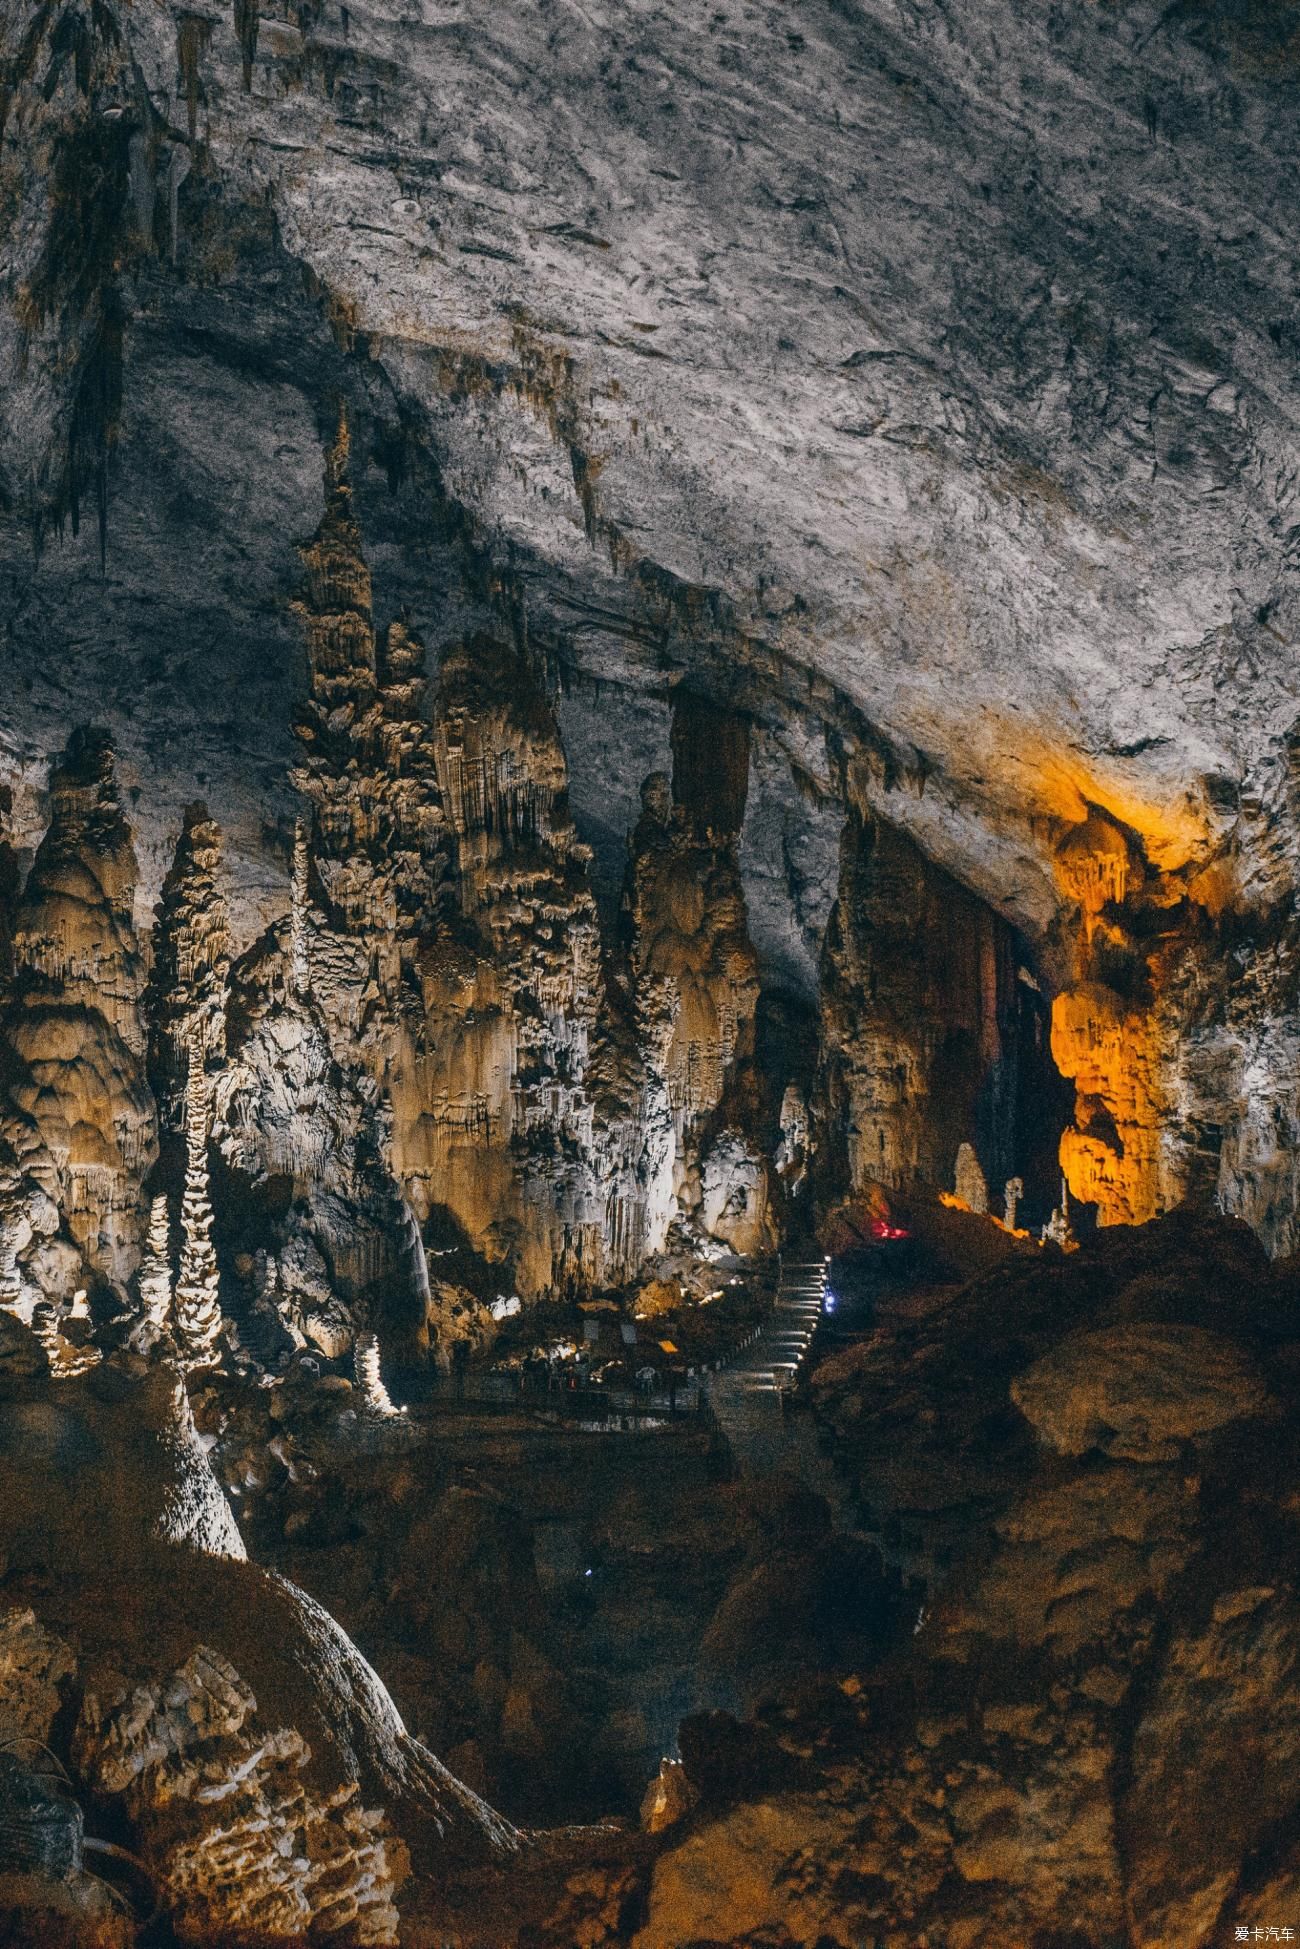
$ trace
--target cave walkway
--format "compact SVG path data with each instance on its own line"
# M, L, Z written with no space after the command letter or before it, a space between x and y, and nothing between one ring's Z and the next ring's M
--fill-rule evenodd
M713 1376L708 1387L708 1402L730 1447L739 1476L759 1478L777 1473L795 1476L829 1503L838 1529L853 1528L848 1490L819 1444L811 1414L783 1409L782 1390L791 1387L822 1315L827 1281L827 1262L821 1257L783 1260L781 1276L771 1313L753 1342L727 1368Z

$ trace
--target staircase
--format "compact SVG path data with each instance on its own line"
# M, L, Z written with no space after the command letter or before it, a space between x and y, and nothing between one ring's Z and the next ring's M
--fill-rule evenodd
M782 1390L793 1386L809 1350L823 1307L826 1290L826 1260L802 1256L782 1262L781 1278L772 1311L751 1342L734 1356L727 1368L713 1377L708 1389L710 1404L730 1447L739 1475L757 1477L778 1472L795 1476L829 1501L839 1527L849 1527L846 1495L828 1457L819 1449L810 1415L783 1413Z

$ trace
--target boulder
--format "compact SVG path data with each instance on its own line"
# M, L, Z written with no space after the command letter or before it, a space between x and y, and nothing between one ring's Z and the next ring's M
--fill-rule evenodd
M1278 1409L1254 1363L1232 1341L1197 1326L1150 1324L1113 1325L1071 1336L1011 1382L1011 1396L1045 1445L1066 1456L1080 1456L1095 1449L1111 1457L1149 1463L1176 1460L1183 1447L1233 1423L1272 1416Z

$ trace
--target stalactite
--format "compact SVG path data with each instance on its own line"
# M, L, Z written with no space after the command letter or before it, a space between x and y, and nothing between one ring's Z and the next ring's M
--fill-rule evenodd
M168 164L167 183L170 260L173 266L177 264L179 237L179 192L192 167L191 151L178 142L172 148Z
M1056 874L1063 891L1081 906L1086 946L1090 947L1107 905L1122 905L1137 877L1130 844L1118 825L1096 811L1084 822L1071 830L1056 850Z
M197 116L199 96L199 65L211 39L213 21L202 15L182 14L178 17L176 30L177 62L184 84L187 109L189 139L194 142L197 130Z
M246 92L251 92L253 62L256 54L259 25L259 11L258 0L233 0L233 20L235 35L240 47L241 54L243 85Z
M219 1275L211 1237L213 1218L209 1195L207 1161L210 1095L200 1051L196 1043L190 1051L186 1108L187 1163L182 1211L182 1249L175 1291L175 1320L184 1363L190 1370L219 1364L223 1320L219 1297Z

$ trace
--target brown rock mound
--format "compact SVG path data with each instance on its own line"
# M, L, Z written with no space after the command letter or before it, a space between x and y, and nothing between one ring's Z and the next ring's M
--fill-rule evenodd
M1182 1446L1235 1422L1274 1415L1278 1410L1254 1365L1235 1344L1219 1335L1191 1325L1131 1324L1072 1335L1012 1382L1009 1393L1042 1441L1062 1455L1079 1456L1094 1448L1113 1458L1144 1462L1174 1461Z

